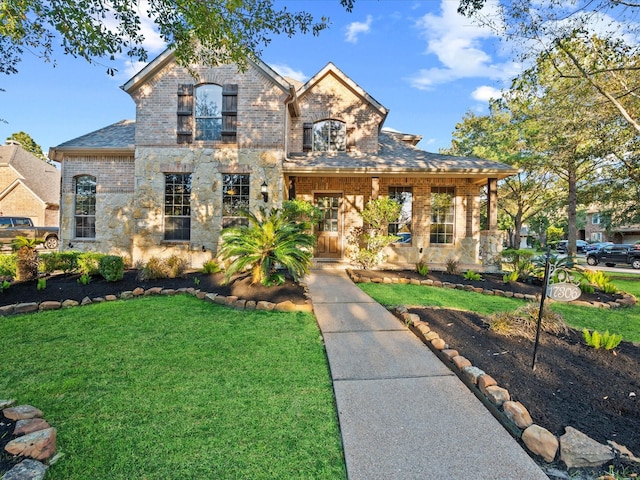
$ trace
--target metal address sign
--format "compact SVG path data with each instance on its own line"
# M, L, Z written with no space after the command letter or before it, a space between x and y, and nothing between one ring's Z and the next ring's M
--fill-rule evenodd
M553 300L563 302L568 302L576 300L580 297L581 291L579 287L575 282L573 277L568 270L563 267L555 268L552 264L550 267L548 284L547 289L547 297Z

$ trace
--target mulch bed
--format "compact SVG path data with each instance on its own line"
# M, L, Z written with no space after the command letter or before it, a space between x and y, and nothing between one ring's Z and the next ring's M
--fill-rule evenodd
M585 345L580 331L571 330L565 335L557 336L542 332L536 360L536 369L532 370L534 341L518 337L505 337L492 332L482 317L474 313L454 310L426 308L410 308L409 312L417 314L454 349L496 380L498 384L509 391L513 400L520 401L529 411L535 423L546 428L557 436L563 435L565 426L572 426L604 445L609 439L629 448L636 456L640 455L640 345L623 341L615 351L597 350ZM529 294L541 294L541 286L517 282L505 284L499 275L483 274L484 282L468 282L460 275L450 275L440 272L430 272L427 278L458 284L473 283L487 289L498 289ZM424 278L415 272L357 271L358 276L383 277ZM607 302L616 298L597 291L594 295L583 295L580 300ZM594 308L593 315L598 315L598 310Z
M109 282L98 276L93 278L89 284L83 285L78 282L79 274L57 274L46 277L46 289L37 290L37 280L14 283L0 294L0 306L32 302L75 300L81 302L85 297L94 298L133 290L138 287L146 289L157 287L172 289L187 288L191 287L209 293L215 293L226 296L236 296L244 300L263 301L278 303L289 300L296 304L305 304L306 299L304 287L288 279L283 285L268 287L257 284L251 284L251 278L246 276L234 276L229 284L224 285L224 273L206 274L195 272L186 273L183 277L140 281L137 270L126 270L122 280Z

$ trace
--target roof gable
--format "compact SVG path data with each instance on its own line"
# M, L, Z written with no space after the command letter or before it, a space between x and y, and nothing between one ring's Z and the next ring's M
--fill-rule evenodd
M167 49L150 62L120 88L130 94L148 82L161 70L170 63L177 63L173 50ZM248 58L248 64L259 70L262 74L285 92L290 93L294 92L292 85L283 77L281 76L265 63L259 59L253 60Z
M54 166L36 157L17 145L7 145L5 146L0 146L0 163L12 168L18 173L19 177L7 188L10 189L14 188L17 182L22 184L45 203L55 205L59 205L60 187L60 171Z
M380 112L383 119L381 125L388 114L389 110L376 100L331 62L330 62L296 91L299 98L307 93L329 75L331 75L337 79L355 94L361 98L375 109Z

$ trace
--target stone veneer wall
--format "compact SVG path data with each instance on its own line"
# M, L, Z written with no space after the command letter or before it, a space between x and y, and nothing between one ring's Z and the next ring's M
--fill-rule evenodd
M192 267L198 267L215 256L218 249L222 224L222 175L226 173L248 173L250 177L250 210L255 211L262 206L268 208L281 204L283 188L282 164L283 152L278 150L226 149L147 148L141 147L137 149L135 177L137 187L132 213L134 228L132 251L132 261L147 261L151 256L166 257L175 254L186 257ZM164 185L166 173L192 173L191 214L191 237L189 241L164 241ZM269 196L268 203L264 203L260 190L263 180L268 184Z
M72 249L82 251L94 251L119 255L126 257L131 257L131 242L133 233L132 212L134 192L134 160L132 156L96 157L66 157L62 164L61 214L60 235L61 249L67 249L70 242L74 245ZM79 175L91 175L96 177L96 236L92 239L75 237L75 220L74 213L75 205L74 178Z

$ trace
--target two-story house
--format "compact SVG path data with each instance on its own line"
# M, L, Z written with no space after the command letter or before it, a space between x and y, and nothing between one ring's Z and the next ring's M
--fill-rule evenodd
M171 51L164 52L121 87L136 103L136 121L123 121L51 148L50 157L62 163L61 233L63 246L126 255L134 261L174 254L187 256L194 267L216 255L221 229L237 222L240 208L278 207L286 199L305 199L324 209L326 219L317 227L318 243L315 258L340 259L345 257L346 238L351 228L363 224L359 213L369 199L389 195L402 203L402 217L388 228L403 238L388 251L392 262L405 265L421 260L440 264L454 254L462 264L498 266L497 251L502 245L497 229L496 181L517 172L509 166L476 158L462 158L429 153L414 147L421 137L382 129L388 110L330 62L305 84L284 78L261 61L249 61L244 71L231 64L214 67L195 67L192 73L177 64ZM488 230L480 232L480 192L488 185Z

